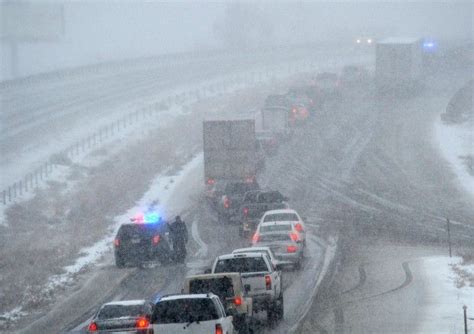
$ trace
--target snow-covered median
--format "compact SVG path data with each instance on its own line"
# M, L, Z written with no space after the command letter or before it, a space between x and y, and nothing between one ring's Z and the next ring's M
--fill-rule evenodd
M474 196L474 168L473 164L474 154L474 123L472 122L462 123L464 124L448 125L445 124L440 120L435 123L435 137L443 155L450 164L454 172L457 176L461 186Z
M474 297L474 263L465 264L460 257L432 257L424 259L422 266L425 273L427 296L425 312L420 329L419 333L443 333L447 334L456 333L464 333L463 306L467 306L468 326L469 332L474 331Z

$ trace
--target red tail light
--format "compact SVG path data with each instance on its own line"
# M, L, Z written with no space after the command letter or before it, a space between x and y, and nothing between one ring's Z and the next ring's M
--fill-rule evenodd
M242 303L242 298L240 296L236 296L234 299L234 303L236 306L240 306Z
M258 243L256 242L260 241L260 235L257 233L255 233L252 238L252 242L254 243Z
M270 275L265 275L265 280L266 290L271 290L271 286L272 280Z
M288 245L290 246L287 246L287 252L290 253L295 253L297 250L297 246L292 245Z
M303 232L303 227L301 223L297 223L295 226L295 229L299 232Z
M223 334L223 330L221 325L220 324L216 324L215 329L215 334Z
M150 324L148 319L144 317L141 317L137 319L136 324L136 328L140 329L144 329L149 327L149 323Z
M296 241L295 242L299 240L299 235L296 233L290 233L290 237L292 241Z
M88 331L91 332L96 332L98 329L98 327L96 323L95 322L91 322L88 327Z
M247 208L243 208L243 213L246 217L248 215L249 209Z
M156 245L160 242L160 235L155 235L152 240L152 242L155 246Z
M114 239L114 245L115 247L119 247L120 245L120 240L118 239Z
M207 181L207 184L210 185L214 185L216 183L215 179L211 178L210 177Z
M231 203L230 199L226 196L225 195L223 202L223 204L226 209L230 207L230 203Z
M246 183L253 183L255 181L255 177L253 176L248 176L250 177L246 177L245 180Z
M298 112L297 108L293 108L292 111L293 114L296 114Z

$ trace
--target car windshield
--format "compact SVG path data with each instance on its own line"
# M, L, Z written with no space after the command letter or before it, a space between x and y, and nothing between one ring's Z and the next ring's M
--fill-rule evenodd
M100 310L98 314L97 318L101 320L117 318L130 317L135 317L143 315L144 305L104 305Z
M264 272L268 271L267 265L263 257L244 257L240 258L223 259L218 261L215 268L215 273L230 272L238 272L242 273L253 272Z
M273 224L271 225L264 225L260 227L260 231L261 233L272 232L287 231L291 231L292 229L292 228L291 224Z
M198 321L207 321L219 319L219 316L214 302L209 298L191 298L187 299L178 299L161 301L156 304L153 315L153 323L157 324L186 323Z
M274 214L269 214L264 217L264 222L279 221L297 221L299 220L297 215L294 213L276 213Z
M233 285L232 278L228 277L220 277L222 278L206 279L194 279L189 282L189 292L194 294L205 293L211 292L223 299L234 296L234 289Z

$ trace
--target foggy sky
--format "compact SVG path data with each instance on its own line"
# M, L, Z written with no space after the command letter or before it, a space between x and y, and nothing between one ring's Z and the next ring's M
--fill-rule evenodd
M447 1L443 2L427 1L410 2L406 1L356 1L334 2L329 1L307 2L302 1L258 2L254 1L240 2L222 2L186 1L169 3L132 1L69 1L64 3L64 35L58 42L21 43L19 47L19 66L21 75L106 61L199 49L238 47L255 47L278 44L283 45L338 40L349 42L359 36L383 37L392 36L434 37L440 39L472 39L472 3L468 1ZM10 73L10 50L7 44L1 42L2 78L8 78Z

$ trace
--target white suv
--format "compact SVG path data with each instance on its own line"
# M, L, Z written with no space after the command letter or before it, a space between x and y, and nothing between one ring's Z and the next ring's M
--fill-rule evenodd
M232 322L232 316L227 316L219 297L211 293L206 294L177 294L164 296L157 301L151 319L152 326L154 333L186 333L201 334L199 333L234 334L234 328Z

